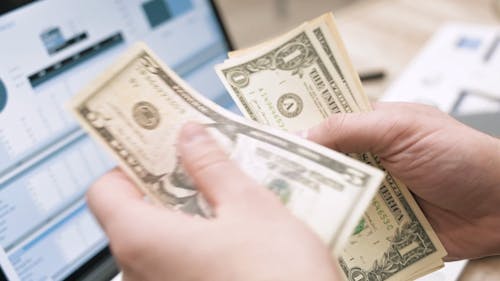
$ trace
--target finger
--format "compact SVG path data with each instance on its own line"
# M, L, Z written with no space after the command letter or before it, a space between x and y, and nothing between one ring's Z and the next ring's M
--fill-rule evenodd
M381 153L390 146L392 142L405 127L403 124L406 120L404 115L399 114L386 110L376 110L371 112L361 113L351 113L335 114L330 117L318 125L308 130L307 135L308 139L336 150L348 153L353 152L366 152Z
M143 195L129 179L119 170L114 170L104 176L91 187L87 194L88 203L110 241L110 247L119 264L123 268L126 275L130 274L138 263L138 257L148 257L158 246L158 241L163 241L165 248L170 251L179 251L179 247L190 241L190 234L194 232L193 227L197 221L192 217L182 213L173 211L165 207L151 204L145 201Z
M113 236L114 231L109 230L115 226L126 227L130 225L130 221L142 218L150 218L157 215L156 213L160 211L162 216L173 216L172 212L165 210L159 210L159 208L150 204L144 200L144 195L137 189L135 185L124 173L117 169L115 169L102 177L95 183L91 187L87 193L87 200L89 207L105 231L109 236Z
M197 188L215 209L222 204L234 204L241 201L242 192L248 189L255 189L256 184L234 163L229 159L227 155L202 125L194 123L187 123L180 132L178 147L184 167L194 182Z

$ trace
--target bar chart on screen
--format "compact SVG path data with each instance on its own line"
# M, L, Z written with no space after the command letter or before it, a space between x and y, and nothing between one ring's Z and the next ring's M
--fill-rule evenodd
M54 280L63 275L85 255L94 254L88 249L100 249L106 241L96 222L91 216L86 206L83 195L91 182L115 165L113 161L105 155L97 145L82 135L74 140L72 144L67 145L16 177L0 185L0 246L6 251L10 261L22 280L29 280L28 276L33 273L52 275Z
M2 112L6 105L7 101L7 90L1 79L0 80L0 113Z
M64 106L68 99L87 85L106 68L133 42L143 41L163 54L162 58L216 101L226 92L218 80L212 67L225 58L227 47L208 2L204 0L73 0L47 0L39 1L0 17L0 254L0 281L5 261L21 280L64 280L88 261L108 256L107 239L85 204L85 192L93 181L117 165L77 125ZM16 280L8 274L8 280Z
M0 281L20 281L19 277L12 266L9 260L7 255L2 248L1 250L0 248Z
M44 44L48 53L51 55L53 55L57 53L78 43L83 41L88 38L88 33L85 31L74 31L74 24L71 24L71 31L65 31L73 33L69 36L64 34L64 27L58 26L51 26L46 28L40 33L40 37Z
M151 28L155 28L160 25L179 15L184 13L192 9L192 5L190 0L185 0L181 1L177 0L151 0L143 3L142 8Z

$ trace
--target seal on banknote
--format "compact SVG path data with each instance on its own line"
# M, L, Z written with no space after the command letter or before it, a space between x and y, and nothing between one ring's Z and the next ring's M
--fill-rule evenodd
M227 79L229 83L233 86L237 88L243 88L247 86L248 86L250 79L248 72L244 70L240 69L234 69L227 73Z
M285 46L276 53L276 65L279 69L284 70L294 70L301 67L306 63L309 53L308 49L306 45L302 43L298 43L294 42L289 44Z
M277 103L277 107L280 113L284 116L288 118L292 118L297 116L302 112L303 108L303 102L299 95L291 93L288 93L283 95L278 99Z
M348 279L349 277L349 280L363 281L367 281L370 280L368 276L365 271L358 267L353 267L355 268L350 269Z
M143 128L149 130L153 130L159 125L160 121L160 116L159 112L156 107L152 104L148 102L143 101L135 104L133 108L133 117L136 123Z

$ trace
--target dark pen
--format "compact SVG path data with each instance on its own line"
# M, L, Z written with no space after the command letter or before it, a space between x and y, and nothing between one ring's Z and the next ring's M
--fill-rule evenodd
M384 79L386 75L384 71L380 70L375 70L377 71L368 71L362 72L359 74L361 82L369 82L373 81L380 80Z

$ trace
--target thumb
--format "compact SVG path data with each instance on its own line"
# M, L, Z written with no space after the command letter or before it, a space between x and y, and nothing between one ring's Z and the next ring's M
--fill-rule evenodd
M180 155L187 173L189 174L198 190L201 192L216 211L223 205L232 205L241 203L245 196L241 193L251 189L258 189L257 184L252 180L234 163L229 159L227 155L202 125L194 123L187 123L182 129L179 136L178 147Z
M372 152L376 154L384 154L394 140L403 133L408 132L408 126L401 126L405 123L400 114L396 119L389 111L375 111L360 113L350 113L334 114L318 125L308 130L306 134L308 139L327 147L346 153L351 153Z

